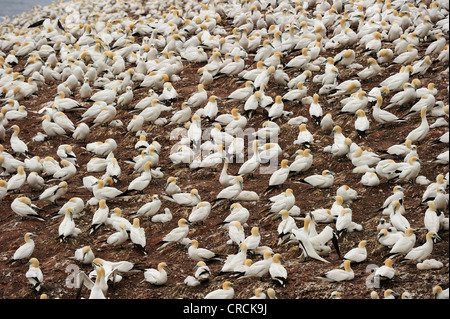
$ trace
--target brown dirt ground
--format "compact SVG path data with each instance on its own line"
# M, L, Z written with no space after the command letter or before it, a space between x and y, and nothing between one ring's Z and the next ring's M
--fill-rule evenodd
M238 279L227 276L217 276L223 262L209 262L213 276L210 281L197 287L186 287L183 282L185 277L192 274L194 262L188 258L186 248L172 245L159 252L157 242L175 226L178 219L189 215L191 209L177 206L163 199L163 207L171 208L174 218L167 224L154 224L149 220L141 219L141 224L146 230L148 256L144 256L128 242L121 250L104 247L99 243L114 231L105 225L92 237L87 232L95 207L86 207L83 216L75 221L83 233L62 243L57 240L60 220L48 218L46 222L29 219L21 220L10 210L10 204L19 194L10 194L1 201L0 230L0 283L1 299L34 299L40 296L31 291L25 276L27 266L20 263L6 265L17 247L22 244L24 232L31 231L37 235L34 256L39 259L44 276L44 291L50 298L75 299L76 290L65 285L69 274L65 269L72 264L73 250L88 244L92 247L97 257L112 261L126 260L142 263L147 267L154 267L163 260L172 268L167 285L155 288L145 281L142 272L129 274L115 288L108 291L107 297L121 299L147 299L200 298L221 285L228 278L235 284L235 298L250 298L257 287L274 287L279 299L327 299L334 290L340 291L345 299L367 299L372 289L365 284L370 274L365 268L371 264L381 266L384 262L384 254L376 240L376 226L380 216L377 210L392 190L394 183L384 181L378 188L363 187L359 182L361 175L351 174L352 164L348 161L331 161L329 156L322 153L322 148L330 144L333 138L323 133L317 125L309 120L308 127L317 141L312 147L314 162L312 169L296 178L304 177L328 169L336 173L335 185L330 189L316 190L295 182L295 178L289 178L282 187L273 191L263 199L289 188L293 188L296 201L303 214L317 208L331 206L336 189L344 183L355 189L363 198L350 204L354 221L363 225L363 231L346 234L339 242L342 255L363 239L370 240L368 261L354 266L355 279L348 282L329 284L315 277L340 266L341 262L333 248L326 264L311 260L302 263L298 258L300 249L294 244L277 246L277 221L262 219L267 201L244 202L251 212L246 235L254 225L260 226L262 244L272 247L274 251L282 254L289 279L285 287L280 287L270 280L262 281L254 278ZM136 153L133 147L138 138L126 132L126 126L131 118L129 111L119 108L117 118L123 121L124 126L119 128L99 127L92 131L85 143L78 143L71 138L57 137L43 143L30 142L36 132L42 132L40 116L31 112L40 110L43 103L51 101L56 91L56 84L39 91L36 96L22 102L30 113L27 118L16 123L22 128L20 137L29 142L30 153L41 156L56 156L56 148L64 142L73 145L79 166L79 174L68 181L69 191L60 202L64 202L77 195L87 201L91 196L90 192L82 188L81 178L92 155L83 148L88 142L114 138L120 146L114 154L121 164L122 175L116 187L124 190L133 177L132 167L123 163ZM108 203L109 208L120 207L126 215L142 206L154 194L164 194L163 187L168 176L175 175L181 188L186 191L195 186L203 200L212 200L221 188L218 182L221 167L216 170L203 169L193 172L185 167L172 165L168 157L170 149L174 142L169 140L169 129L154 125L145 125L149 141L156 140L163 146L160 165L164 170L165 177L160 180L153 179L144 194L135 196L128 201L118 200ZM445 266L440 270L420 271L413 265L405 265L395 261L396 277L376 291L381 295L388 287L399 293L407 290L417 299L430 299L432 287L437 284L448 287L449 276L448 249L449 237L446 231L439 234L443 241L435 245L431 258L441 260ZM343 129L343 133L354 140L365 149L377 151L401 142L408 132L419 124L420 118L415 116L405 124L388 126L380 130L372 123L366 138L358 139L353 127L353 117L342 116L334 119ZM236 248L226 244L227 232L215 226L228 215L230 202L221 202L211 213L204 225L191 226L188 237L197 239L201 246L223 254L236 253ZM447 149L448 145L431 145L433 141L444 133L449 127L432 129L418 147L419 156L425 162L420 173L433 182L438 173L447 173L448 167L431 162L436 155ZM414 183L405 183L407 217L413 227L421 229L417 244L424 242L423 217L425 207L417 207L425 187ZM180 81L173 84L180 94L173 106L175 111L197 88L196 72L200 64L185 64ZM421 79L423 86L434 81L438 90L436 99L448 104L448 65L436 64ZM278 140L285 153L292 155L297 148L292 143L297 135L298 127L287 125L287 119L277 119L283 133ZM209 93L224 98L233 90L241 86L244 82L222 77L207 88ZM244 188L262 194L268 183L269 175L257 174L244 179ZM392 66L371 80L362 82L363 89L368 91L389 75L399 70L400 66ZM341 107L321 96L320 100L325 113L336 114ZM48 217L59 208L46 202L34 201L42 209L41 216ZM285 109L309 118L307 107L285 103ZM259 128L265 119L264 114L256 114L249 122L249 127ZM134 90L133 106L144 97L148 90L143 88ZM228 112L242 103L220 103L220 113ZM271 85L267 93L274 97L286 91ZM341 70L342 81L351 78L357 71ZM307 85L309 96L318 91L319 86L311 82ZM35 198L40 193L32 193L26 185L20 193ZM230 163L229 174L237 173L238 165ZM76 123L82 111L68 114ZM356 48L358 63L365 65L365 60ZM407 108L393 110L398 116L407 113ZM427 43L420 44L420 56L423 56ZM21 71L25 62L21 60L14 70ZM330 49L324 56L333 56L339 51ZM6 151L11 151L8 138L3 143ZM246 64L248 69L255 67L251 57ZM93 267L79 265L82 270L89 272ZM286 63L294 54L282 59ZM291 78L299 72L289 71ZM172 113L166 112L163 116L170 117ZM429 118L430 125L437 119ZM87 297L88 293L85 289L82 296ZM385 106L392 94L385 99ZM80 99L78 92L73 98ZM254 262L261 257L253 257Z

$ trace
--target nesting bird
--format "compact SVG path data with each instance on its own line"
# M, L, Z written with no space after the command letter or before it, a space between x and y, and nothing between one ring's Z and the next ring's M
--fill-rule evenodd
M390 276L392 259L400 276L394 277L397 284L413 269L403 262L417 263L417 270L439 269L439 261L430 259L437 233L448 230L448 82L439 80L448 68L448 4L443 1L171 1L170 5L161 2L94 1L86 7L75 1L58 2L47 8L36 7L30 13L4 18L0 29L0 200L6 209L1 223L15 233L17 227L37 224L40 233L59 229L56 241L35 243L57 292L58 273L47 267L52 260L59 260L70 240L89 241L68 253L82 268L91 264L95 270L78 278L91 290L90 298L106 298L109 283L114 286L114 297L128 294L135 281L117 286L125 272L122 267L137 265L150 255L166 262L151 270L148 267L143 278L157 286L181 284L187 290L208 298L235 298L232 282L225 280L222 290L208 294L203 283L215 274L205 263L224 260L220 275L245 279L249 286L236 294L240 298L254 292L254 298L275 297L267 282L261 285L255 282L260 279L279 284L279 293L288 298L299 277L288 275L298 261L293 262L291 248L299 248L300 260L324 265L334 259L333 245L344 269L334 269L322 276L342 287L324 293L334 299L347 296L348 282L354 278L350 263L376 262L368 248L374 243L366 235L372 230ZM176 274L168 281L167 264L180 265L178 257L197 262L190 279ZM27 234L10 262L33 258L33 234ZM94 258L94 253L137 257L113 263ZM29 269L34 289L43 286L35 259ZM445 297L445 291L429 285L430 297ZM443 172L436 185L429 179L434 168ZM284 187L281 193L267 198L261 197L277 187ZM419 230L429 231L425 241L417 236ZM121 254L128 243L138 250ZM153 287L164 297L167 287ZM426 271L431 283L437 272ZM386 299L398 296L386 289ZM23 218L20 223L14 223L15 214ZM340 257L339 245L348 251ZM269 245L278 244L277 253Z

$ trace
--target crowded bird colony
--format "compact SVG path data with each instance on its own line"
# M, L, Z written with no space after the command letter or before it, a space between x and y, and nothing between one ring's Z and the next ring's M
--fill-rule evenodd
M3 298L94 298L291 299L448 298L448 225L449 3L445 0L296 0L184 0L163 1L73 0L35 8L18 16L4 17L0 27L0 197L1 289Z

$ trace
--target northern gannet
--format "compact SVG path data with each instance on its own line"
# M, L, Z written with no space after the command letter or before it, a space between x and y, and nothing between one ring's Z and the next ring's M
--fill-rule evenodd
M312 215L316 223L324 223L326 224L331 223L335 221L335 217L332 216L331 211L330 209L322 208L317 208L319 209L315 209L309 212L308 215Z
M170 268L168 266L165 262L161 262L158 264L156 269L152 268L145 269L144 274L145 281L157 286L163 285L167 284L168 276L167 272L171 272Z
M193 260L198 262L199 261L221 260L221 256L218 254L208 249L199 247L199 244L197 240L193 239L194 240L191 240L187 246L188 248L188 256Z
M339 215L336 220L336 229L338 236L340 236L345 232L361 231L362 229L362 225L355 223L352 219L353 214L351 209L349 208L344 208Z
M361 80L366 80L378 75L381 70L381 68L378 62L375 58L368 58L367 62L368 64L366 68L358 72L357 75Z
M427 111L427 107L425 106L423 107L422 107L420 111L421 115L421 124L417 127L409 132L406 137L405 140L410 140L414 142L418 141L419 142L428 134L429 130L429 126L426 115Z
M406 255L414 246L416 242L416 230L415 230L411 228L407 228L405 231L405 235L397 240L391 248L387 256L392 257L399 255Z
M390 62L394 59L394 53L392 49L388 48L383 48L385 49L381 49L378 53L377 51L377 60L378 64L382 65L386 64Z
M89 234L92 234L98 230L101 226L105 224L107 219L109 216L109 208L106 203L106 199L100 199L99 204L97 209L94 213L92 219L91 224L89 228Z
M449 299L449 288L445 289L444 289L439 285L435 285L432 290L432 294L434 299Z
M342 296L340 292L338 291L333 291L330 296L329 299L342 299Z
M201 284L201 283L209 280L211 276L211 271L207 265L203 261L199 261L193 268L194 272L194 276L190 275L185 278L184 283L188 286L197 286Z
M350 203L354 201L358 198L358 194L356 190L352 188L347 185L341 185L336 191L336 195L342 197L343 202Z
M126 191L121 195L125 195L131 193L129 192L137 191L142 193L148 186L150 183L152 179L151 168L153 167L153 163L150 161L146 161L143 166L143 170L140 175L134 178L129 184Z
M432 253L434 240L435 241L440 241L441 239L438 235L438 234L432 231L429 231L426 236L426 241L423 245L415 247L409 251L403 259L403 261L408 262L421 262L424 260Z
M355 114L359 110L364 110L367 106L369 101L368 100L368 93L364 91L358 91L353 94L348 98L344 100L340 100L343 105L340 111L341 112L338 112L337 116L343 114Z
M391 63L403 65L408 65L415 61L418 56L418 47L411 43L407 45L407 50L408 51L400 53L398 56L397 55Z
M94 196L97 200L111 200L117 198L121 195L123 194L123 192L116 188L111 186L105 186L105 181L101 179L98 179L96 183L93 185L92 192Z
M413 70L411 65L403 65L398 73L396 73L386 78L378 84L382 87L385 86L389 89L390 92L395 92L400 90L402 89L405 82L409 81L410 75L411 74Z
M222 285L221 289L214 290L205 295L204 299L233 299L235 294L234 289L234 285L229 281L225 281Z
M293 143L293 144L307 147L308 148L310 148L313 144L313 134L307 129L307 125L304 123L303 123L299 125L299 132L297 136L297 138Z
M241 278L252 277L258 277L262 278L267 274L269 273L270 264L271 266L273 260L272 258L274 254L272 250L266 250L263 255L263 259L255 262L250 265L242 274Z
M24 239L25 243L24 243L16 249L12 257L7 263L8 265L17 261L21 261L24 259L29 259L33 253L35 248L35 244L33 238L37 237L38 236L30 232L28 232L24 235Z
M295 197L291 188L287 188L286 191L278 195L273 196L269 199L271 203L267 216L280 213L283 209L288 211L292 210L291 209L295 204Z
M38 213L34 210L39 208L31 202L30 198L23 196L15 198L11 204L11 208L13 211L15 213L23 218L26 217L32 217L44 221L45 219L38 214Z
M252 81L245 81L244 86L237 89L233 91L227 96L226 101L236 101L236 100L240 101L245 100L251 96L254 93L255 89ZM262 66L262 61L261 64Z
M372 116L375 121L383 125L388 123L399 122L405 122L405 120L399 118L394 114L389 112L385 109L381 109L381 107L383 103L383 99L381 95L377 95L376 98L376 102L374 106L373 107Z
M283 159L281 162L280 167L276 171L272 173L269 180L269 184L265 192L266 193L270 190L283 184L287 179L289 175L290 171L289 164L288 166L289 161L287 159Z
M444 178L445 178L444 174L438 174L436 177L436 181L432 183L429 184L425 190L422 195L422 200L421 204L424 204L430 200L434 200L436 196L436 192L439 187L444 187Z
M245 238L246 239L242 242L245 243L247 245L247 249L250 251L255 251L259 246L261 239L261 235L259 231L259 227L255 226L251 228L251 234Z
M88 246L84 246L75 250L74 255L75 260L76 260L82 263L83 264L91 264L92 262L95 258L95 256L90 246L86 245Z
M228 224L228 235L229 239L227 242L227 244L240 246L243 242L245 240L245 236L244 229L242 225L239 221L235 220ZM246 249L247 251L247 246Z
M424 162L415 156L412 156L407 163L400 163L396 165L396 170L395 172L397 179L398 182L402 182L406 181L415 180L416 178L419 174L422 167L422 165L420 165Z
M146 203L139 208L136 212L132 213L133 217L151 217L157 213L160 209L162 205L162 203L158 196L157 194L153 195L152 194L151 201Z
M391 202L389 212L390 221L391 225L397 229L399 231L405 232L407 228L410 228L410 224L408 220L407 220L405 216L403 216L404 208L402 204L401 204L399 200L395 200Z
M313 156L310 149L306 148L308 149L302 150L297 150L293 156L295 156L295 157L294 161L290 163L289 168L290 172L294 174L297 174L306 171L312 166L314 157Z
M31 285L32 285L32 289L35 290L39 292L42 287L43 280L44 280L42 271L39 266L40 266L39 260L38 259L33 257L28 261L29 267L27 271L26 270L25 276L28 280Z
M103 267L99 266L101 267L96 267L96 277L94 285L91 285L91 291L89 297L89 299L106 299L105 294L106 292L102 286L102 283L104 280L105 275Z
M170 196L164 196L164 198L179 205L186 206L196 206L200 201L201 203L201 198L199 194L197 189L193 188L190 192L186 193L176 193Z
M387 289L386 291L385 289L383 296L385 297L382 299L395 299L395 298L400 296L401 295L397 293L391 289Z
M350 95L353 93L358 92L361 88L361 84L359 80L347 80L339 84L331 90L329 96L332 97L337 97ZM362 105L358 103L358 107ZM365 102L364 98L362 102ZM361 101L356 101L359 102Z
M149 254L148 253L146 248L147 244L146 236L144 228L140 226L140 222L139 218L133 218L133 222L131 227L129 229L130 235L130 239L134 245L134 247L138 249L140 251L145 255Z
M428 232L429 231L434 231L436 234L441 229L441 225L440 218L436 210L436 206L434 201L428 201L428 207L424 214L423 221L424 221L424 225Z
M403 232L399 231L397 231L395 227L390 226L386 228L382 227L377 236L377 239L379 243L383 246L390 248L388 249L392 248L397 241L405 236Z
M67 238L72 237L78 237L78 235L82 232L80 228L76 227L75 222L73 218L73 208L70 207L66 209L65 215L58 228L58 239L61 241L65 241Z
M328 188L332 186L334 182L334 173L328 170L324 170L321 175L312 175L307 177L303 179L300 179L299 182L305 183L317 188L323 189L324 188Z
M219 273L219 275L221 275L225 273L231 273L235 272L235 268L243 265L247 258L247 245L244 243L240 243L238 252L236 254L232 254L228 255L227 256L223 265Z
M238 174L242 176L248 174L253 174L257 169L260 165L260 160L259 155L258 144L259 144L258 140L254 140L252 144L252 149L253 153L251 157L239 166Z
M393 194L392 194L385 199L382 206L378 211L382 211L383 216L384 215L388 215L390 214L390 210L388 210L388 209L393 201L397 200L400 201L398 202L403 201L405 194L404 196L405 189L399 185L395 185L393 189Z
M129 235L128 234L127 229L131 229L131 227L127 227L126 223L121 223L119 226L119 231L116 232L109 235L107 239L106 238L106 243L109 245L120 246L127 241Z
M367 240L363 240L359 242L358 246L348 251L344 256L344 260L349 260L354 263L359 263L363 262L367 260L367 250L366 243L367 245Z
M189 232L189 228L190 222L183 218L182 218L178 220L178 227L172 229L170 232L163 236L162 240L158 243L160 244L164 244L160 248L164 247L170 243L175 243L182 244Z
M28 156L32 156L32 154L28 151L28 147L26 143L19 138L20 128L18 125L14 125L8 130L12 130L14 131L10 138L10 145L15 154L23 154Z
M377 174L375 172L371 172L367 171L366 174L365 172L361 178L361 181L360 181L362 185L372 187L378 186L380 183L380 181ZM361 165L360 167L362 167Z
M433 94L425 93L426 94L421 94L420 98L413 104L408 112L404 116L404 118L409 118L413 115L417 113L421 113L422 108L426 108L426 112L431 113L431 112L437 103L435 96ZM422 113L420 117L423 117Z
M21 187L25 184L27 177L26 172L25 174L24 166L20 165L22 166L18 166L16 174L14 175L8 180L7 185L7 192L13 192L20 191Z
M117 142L112 138L108 138L103 142L99 141L87 143L85 149L88 151L93 153L97 156L107 157L108 155L117 149Z
M74 176L77 172L77 168L74 164L69 161L65 159L64 159L60 161L61 167L58 171L54 173L52 177L57 180L64 181L68 180Z
M299 228L297 227L295 219L291 216L289 215L289 211L285 209L284 209L279 212L278 217L281 218L281 222L279 223L277 227L278 237L278 245L280 245L286 241L288 239L289 239L294 229L295 230Z
M310 240L308 232L311 221L311 217L308 213L304 220L304 224L303 228L299 229L292 229L292 233L294 236L295 240L297 240L300 248L301 248L302 252L300 256L305 261L307 257L321 261L325 263L329 263L330 262L320 256L314 247Z
M326 281L335 282L346 281L354 279L354 273L351 267L351 261L349 260L345 260L344 263L344 269L333 269L318 277L316 277Z
M374 275L375 280L378 285L383 281L390 280L394 277L396 272L395 270L392 266L393 260L389 258L387 260L386 258L384 265L380 267L375 270Z
M224 220L217 225L223 225L226 227L228 226L235 221L237 221L243 225L246 225L246 223L250 216L250 213L248 209L243 206L239 203L232 203L230 207L230 215L226 216Z
M267 298L266 291L265 289L261 288L256 288L254 291L254 295L249 299L265 299Z
M90 130L89 126L85 123L79 123L73 132L72 137L77 140L80 141L82 141L86 139L90 132Z
M363 109L358 109L355 114L356 114L356 119L354 124L356 132L357 132L360 137L362 137L366 135L366 131L369 129L370 125L370 123L366 116L366 114Z
M213 201L221 200L226 199L230 200L234 199L242 192L243 188L243 180L242 176L236 176L235 179L234 184L223 189L217 194L215 199Z

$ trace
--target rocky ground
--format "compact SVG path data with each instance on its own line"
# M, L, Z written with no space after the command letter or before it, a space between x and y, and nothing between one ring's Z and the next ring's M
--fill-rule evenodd
M279 299L327 299L335 289L348 299L367 299L374 288L381 297L385 289L390 288L399 293L409 291L415 299L430 299L432 287L438 284L447 289L449 280L449 241L448 230L439 234L443 240L435 245L431 257L444 263L443 269L424 271L395 259L393 266L397 272L395 278L377 289L371 286L371 265L382 266L386 252L378 244L376 227L381 215L377 211L390 194L395 183L383 181L378 187L370 188L360 184L361 175L352 173L353 166L349 160L335 161L321 150L332 143L332 136L323 133L318 125L309 119L307 105L286 102L285 109L308 118L307 128L315 135L315 142L311 148L315 161L310 170L298 176L289 178L281 187L264 196L270 175L262 174L244 178L244 189L256 191L262 198L258 202L241 202L251 213L246 230L248 235L252 226L259 226L263 244L282 254L289 280L283 288L268 278L263 281L254 278L238 279L227 275L217 276L224 262L218 261L208 263L212 272L212 280L197 287L187 287L183 282L188 275L192 275L195 262L189 259L186 247L170 245L159 251L158 241L175 226L179 218L189 216L191 209L163 200L163 208L170 208L174 220L165 224L156 224L145 218L141 218L141 226L145 228L149 255L145 256L128 241L122 249L109 248L102 243L114 230L108 226L102 226L94 236L87 233L96 206L85 206L84 215L75 220L82 233L61 243L57 238L60 218L51 218L58 207L43 201L33 201L43 210L39 213L46 218L45 222L32 219L21 220L10 208L11 202L20 194L35 199L40 193L31 191L27 185L17 194L8 194L0 203L0 283L1 299L36 299L41 295L31 290L25 277L27 266L19 262L12 265L5 264L23 242L24 233L30 231L38 235L33 256L39 259L44 276L44 292L51 298L74 299L77 291L72 285L73 265L86 272L91 272L92 266L78 265L72 258L75 249L90 244L96 256L111 261L126 260L143 264L145 268L155 267L164 260L172 270L165 286L155 287L144 281L143 273L139 271L127 274L122 281L107 293L107 298L122 299L168 299L183 298L200 299L209 292L220 287L225 280L231 280L235 286L235 297L245 299L251 297L256 287L274 287ZM315 278L328 270L339 267L342 262L333 248L326 264L313 260L299 260L300 250L296 244L277 245L277 220L263 219L267 205L267 198L289 188L293 189L297 204L303 214L317 208L329 208L338 187L345 184L357 190L362 198L350 204L354 221L362 225L363 231L346 234L340 238L339 245L342 255L363 240L368 240L368 261L353 267L356 276L353 281L331 284ZM22 129L19 137L28 142L30 152L35 155L56 157L57 146L66 143L72 145L79 165L78 174L68 181L70 191L60 200L61 204L74 196L80 197L86 202L93 195L81 186L87 163L93 155L84 149L86 143L114 138L120 146L114 154L121 164L122 174L115 187L124 190L133 178L133 167L123 162L138 154L133 147L138 138L127 132L126 127L132 116L129 109L118 107L117 117L125 126L113 128L105 126L95 128L84 143L65 137L55 137L43 143L32 142L31 138L42 131L40 115L35 113L46 103L53 100L57 85L46 85L36 96L21 102L28 110L28 118L16 122ZM127 217L150 199L153 194L163 195L166 178L172 175L177 177L179 185L184 192L196 186L203 201L211 201L222 188L218 181L221 167L216 170L202 169L193 171L186 167L173 165L168 157L171 148L176 141L170 140L171 128L155 125L146 125L147 139L158 141L162 146L160 165L164 173L164 179L154 179L144 193L136 195L127 200L119 199L108 203L109 208L120 207ZM359 138L354 129L354 117L345 115L334 118L335 123L343 128L343 133L365 149L377 152L402 141L410 130L419 125L420 116L414 116L404 124L379 127L371 120L371 126L366 137ZM201 246L225 255L236 253L236 247L227 245L227 231L217 226L229 213L230 202L222 201L213 210L204 225L191 225L188 237L199 241ZM448 167L433 162L434 157L449 147L431 143L449 128L441 127L431 130L418 147L418 154L424 163L420 173L433 182L439 173L448 173ZM426 207L418 205L426 186L410 182L401 185L406 189L405 196L406 217L419 232L417 245L424 242L423 218ZM175 111L197 88L197 71L201 64L185 63L180 82L173 83L180 95L173 105ZM448 66L437 63L423 76L418 77L424 86L433 81L438 91L436 99L448 104ZM299 148L292 143L297 138L298 126L287 124L288 118L276 119L282 130L278 140L284 152L280 159L292 155ZM301 178L319 172L327 168L336 173L334 186L329 189L317 190L296 181ZM207 88L208 93L223 98L244 84L235 78L221 77ZM383 68L379 75L361 84L366 92L400 69L398 64ZM320 100L325 113L337 114L341 108L337 102L322 96ZM265 114L258 113L249 122L248 127L259 128L266 119ZM219 102L221 114L243 104L235 102ZM266 93L274 97L286 91L271 82ZM147 94L147 88L134 89L133 106ZM341 69L341 81L352 78L358 70ZM317 83L307 82L308 95L312 96L320 87ZM357 58L355 62L366 65L366 58L361 55L361 48L356 47ZM236 174L240 164L230 163L228 174ZM79 120L82 110L68 114L75 123ZM401 116L409 110L407 106L392 111ZM251 55L245 64L248 69L255 68ZM23 58L14 70L20 72L25 67ZM428 43L421 43L419 56L423 56ZM323 56L333 56L340 50L328 50ZM9 136L2 144L10 153ZM283 58L285 63L299 53L295 52ZM299 71L289 70L292 79ZM431 125L437 119L429 117L428 121ZM88 297L88 292L84 289L81 297ZM172 112L165 112L163 116L170 118ZM77 91L73 99L81 100ZM385 106L393 93L385 98ZM255 262L261 256L251 256ZM303 222L298 219L297 223L300 228ZM88 108L92 103L84 102Z

